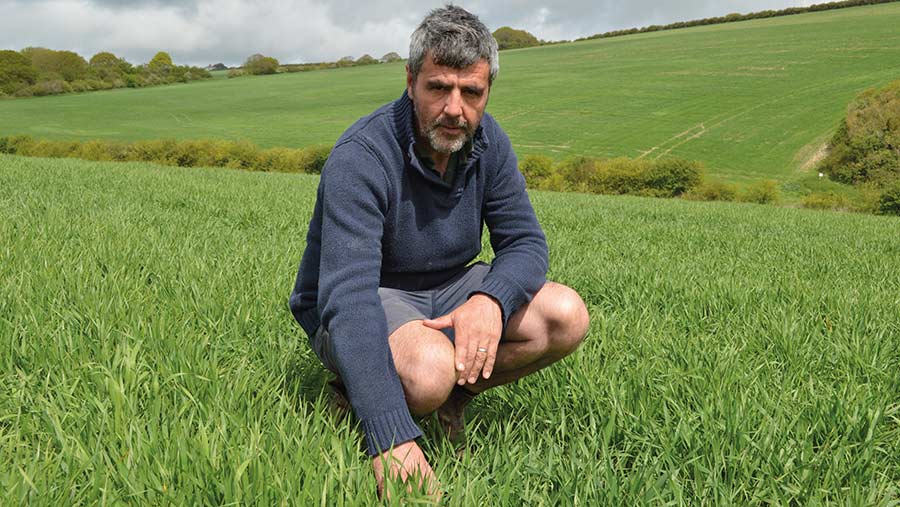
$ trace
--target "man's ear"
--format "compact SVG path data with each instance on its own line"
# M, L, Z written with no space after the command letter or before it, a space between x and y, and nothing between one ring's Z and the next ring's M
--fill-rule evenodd
M408 96L413 97L413 91L415 83L415 78L412 74L410 70L408 63L405 67L406 69L406 78L407 92Z

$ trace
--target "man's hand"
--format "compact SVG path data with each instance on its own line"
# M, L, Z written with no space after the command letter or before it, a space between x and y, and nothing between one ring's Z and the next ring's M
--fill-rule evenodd
M476 383L480 373L485 380L490 377L495 363L497 350L502 335L502 313L499 304L492 298L484 294L475 294L465 303L449 314L422 322L426 327L439 330L449 327L455 328L455 361L459 385Z
M372 458L372 463L377 485L379 498L383 497L385 490L385 465L388 465L388 480L395 481L399 478L400 483L407 485L406 492L412 492L413 486L409 479L414 480L418 489L431 496L441 497L440 485L420 448L414 440L396 446L381 454Z

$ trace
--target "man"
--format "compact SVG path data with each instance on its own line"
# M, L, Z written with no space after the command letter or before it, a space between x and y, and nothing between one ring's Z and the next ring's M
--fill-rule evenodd
M527 195L508 137L484 110L499 67L496 41L478 18L457 6L433 10L412 35L405 94L352 125L338 140L324 168L290 307L322 363L337 375L361 425L380 493L388 464L388 475L403 480L417 474L433 485L433 471L415 441L422 434L412 417L436 411L452 437L461 433L466 403L485 389L509 383L561 359L577 347L588 330L588 314L580 297L568 287L545 281L548 259L546 242ZM482 225L488 226L495 257L491 265L470 262L480 253Z

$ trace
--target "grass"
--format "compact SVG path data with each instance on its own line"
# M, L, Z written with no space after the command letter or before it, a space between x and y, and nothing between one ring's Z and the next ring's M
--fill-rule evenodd
M574 287L586 299L593 322L585 345L565 361L516 384L488 392L470 408L469 452L459 459L428 423L423 445L448 493L448 505L897 505L900 480L900 230L897 219L751 205L534 192L532 198L551 245L551 278ZM0 486L9 504L372 505L375 487L352 420L330 415L322 391L325 378L285 304L300 257L318 180L312 176L4 157L0 162Z
M543 153L558 159L573 155L648 157L671 155L705 162L711 175L737 183L770 178L786 185L810 183L815 176L809 161L834 131L850 100L862 90L897 79L900 66L900 4L894 3L536 48L501 53L501 72L488 109L500 120L520 154ZM401 94L404 84L403 63L272 76L213 80L185 85L0 102L0 135L21 134L57 139L247 138L263 146L301 147L334 141L351 122Z

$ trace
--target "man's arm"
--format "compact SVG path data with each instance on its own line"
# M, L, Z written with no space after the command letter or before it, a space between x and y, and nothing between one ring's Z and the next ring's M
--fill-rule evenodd
M545 283L548 266L548 249L545 237L526 192L525 181L517 166L517 159L506 134L497 126L495 137L505 154L493 178L488 180L483 209L483 216L490 233L490 241L495 254L490 271L477 291L489 295L501 306L504 329L510 316L531 299Z
M331 337L331 352L355 413L361 423L369 454L375 456L389 447L418 438L422 434L410 415L390 351L386 318L377 293L380 277L384 212L387 208L387 182L381 164L361 145L351 141L335 146L320 179L320 197L322 205L321 255L319 277L318 307L322 322Z
M455 328L455 364L460 385L477 382L479 375L489 379L492 372L500 339L510 316L533 297L545 283L548 266L548 253L546 241L526 192L524 178L518 170L516 158L506 135L498 127L496 136L503 154L495 172L487 180L482 214L490 232L490 239L495 255L490 271L479 288L472 292L467 302L449 314L423 323L427 326L436 329Z

